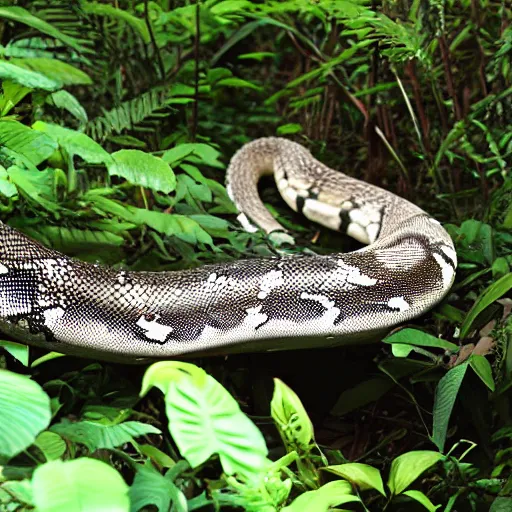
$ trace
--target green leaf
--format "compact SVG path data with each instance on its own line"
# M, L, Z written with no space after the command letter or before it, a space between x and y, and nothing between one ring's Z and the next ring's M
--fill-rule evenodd
M442 506L440 505L435 506L425 494L419 491L415 490L409 490L402 493L415 500L421 504L430 512L434 512Z
M16 186L23 193L27 200L36 202L48 210L54 212L59 210L59 206L56 202L52 201L53 189L53 176L50 169L43 171L23 169L16 166L11 166L7 171L10 179Z
M58 434L62 437L74 442L84 444L92 452L98 449L112 449L132 441L134 438L149 434L159 434L162 432L154 426L135 421L128 421L118 424L108 425L90 421L82 421L73 423L63 419L60 423L51 426L50 431Z
M121 150L112 154L112 161L107 165L109 174L123 177L132 184L137 185L167 194L173 191L176 185L176 178L170 166L162 159L138 150Z
M177 505L183 510L188 510L187 501L185 496L168 477L163 476L150 465L137 465L137 471L132 485L129 492L131 507L131 512L137 512L150 505L156 506L159 512L169 512L171 503L174 505L173 511Z
M24 157L31 163L36 166L51 156L58 147L56 143L46 134L36 131L16 121L2 119L0 122L0 145L4 146Z
M62 87L62 83L51 79L41 74L15 65L5 61L0 61L0 80L9 80L28 88L33 89L40 89L48 91L54 91Z
M436 389L435 394L433 413L433 431L432 440L436 445L440 451L443 451L450 418L456 398L469 364L466 362L449 370L442 378L439 382Z
M29 362L29 346L18 343L12 342L13 341L0 340L0 347L2 347L10 354L16 359L21 362L24 366L28 366Z
M452 351L456 351L460 348L456 344L446 341L419 330L410 328L404 328L388 336L382 340L385 343L397 343L421 346L425 346L439 348Z
M215 87L227 87L244 88L248 88L259 91L261 91L264 89L262 87L243 79L238 78L234 77L229 77L220 80L216 82Z
M512 273L509 273L496 281L487 288L477 299L468 313L460 329L460 336L462 340L468 335L472 327L473 323L480 313L484 311L487 307L507 293L512 287Z
M342 477L358 487L362 491L370 489L374 489L384 496L386 496L381 475L379 470L369 465L360 463L347 463L339 465L329 466L325 468L328 471Z
M259 479L268 466L267 449L262 434L252 422L240 409L233 397L212 377L193 365L168 361L153 364L147 371L143 380L143 393L151 386L158 386L165 394L166 412L169 422L169 430L183 457L195 468L217 453L225 473L229 475L236 474L248 479Z
M220 154L218 150L207 144L201 143L184 143L164 152L162 156L162 159L171 165L173 165L182 160L192 160L194 159L189 157L195 157L202 163L206 165L218 168L224 168L223 164L219 160Z
M30 481L25 479L21 481L8 481L0 485L0 506L4 503L12 503L12 496L19 502L24 504L31 505L30 510L33 506L33 499L31 483ZM24 510L22 511L28 510L25 508L6 508L1 508L2 512ZM9 498L4 502L1 495L2 491L8 492Z
M57 434L49 431L44 431L38 435L34 443L35 446L39 448L45 457L47 461L59 459L66 451L66 444L64 440Z
M10 6L6 7L0 7L0 17L8 20L24 24L52 37L61 41L65 44L73 48L80 53L87 53L87 49L81 46L77 40L65 34L52 25L41 19L33 15L27 10L18 6Z
M418 478L421 474L439 461L443 456L441 453L432 451L412 451L401 455L393 460L391 467L388 482L388 486L394 496L401 493Z
M187 216L172 214L167 214L162 212L130 207L128 210L130 215L124 216L125 219L139 225L144 224L158 232L169 236L173 235L188 243L195 244L199 242L213 246L213 241L210 235L204 230L200 226L197 222Z
M47 427L51 419L50 400L48 396L38 384L26 377L0 368L0 455L10 458L24 450L33 443L38 433Z
M83 124L87 123L88 119L87 113L84 108L77 99L77 98L67 91L63 90L59 90L51 94L46 98L46 102L53 105L58 108L67 110L71 114L76 118Z
M3 80L1 87L3 92L0 96L0 117L6 116L10 111L13 108L21 101L22 101L25 96L31 92L31 89L29 88L9 80Z
M395 357L402 358L408 357L410 353L414 350L414 346L412 345L397 343L393 343L391 349L392 347L392 353Z
M274 391L271 403L271 414L281 435L286 442L293 447L299 446L301 450L306 451L314 437L313 425L302 403L296 393L279 379L274 378Z
M111 162L112 158L101 146L88 136L83 133L57 125L40 121L36 121L32 127L37 133L42 132L46 134L55 141L71 155L75 155L79 156L88 163L98 164Z
M97 2L82 2L81 7L85 13L97 16L103 16L116 19L122 21L130 26L142 39L147 44L151 43L151 39L148 27L145 21L136 17L127 11L114 6Z
M508 497L497 497L493 502L489 510L489 512L509 512L512 508L512 498Z
M92 84L91 78L84 72L67 63L57 59L47 58L15 58L8 61L12 64L35 72L43 75L56 83L63 85L88 85Z
M294 134L298 133L302 131L302 127L300 124L294 123L290 123L288 124L282 125L277 128L277 135L287 135Z
M128 493L128 487L118 472L107 464L96 459L84 458L80 458L64 462L59 460L48 462L36 468L32 478L32 487L34 503L38 512L88 512L93 511L128 512L130 508Z
M160 467L167 468L171 468L175 466L176 462L168 455L156 447L150 444L142 444L138 446L138 450L145 456L150 458L155 465Z
M495 385L493 377L492 368L488 360L483 356L475 354L472 354L469 359L469 363L472 368L482 381L491 391L495 391Z
M306 492L297 497L290 505L282 509L282 512L304 512L308 511L315 512L327 512L338 506L346 503L357 502L361 501L359 497L353 495L351 484L345 481L340 480L327 483L316 490Z

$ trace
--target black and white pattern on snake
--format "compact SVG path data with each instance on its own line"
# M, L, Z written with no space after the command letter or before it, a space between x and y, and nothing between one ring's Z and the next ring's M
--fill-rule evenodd
M120 271L77 261L44 247L4 224L0 224L0 328L24 342L42 345L59 351L83 355L102 353L108 358L166 357L212 350L222 352L277 348L295 348L307 337L319 346L345 342L354 336L389 328L424 313L447 293L455 276L456 256L451 239L441 225L416 206L388 192L329 169L314 159L304 147L286 140L270 138L255 141L243 147L233 158L228 169L228 189L241 214L241 220L249 229L254 222L268 233L283 229L264 207L257 193L257 182L261 175L273 170L279 190L289 205L311 219L348 234L370 245L352 253L323 256L290 256L267 259L244 260L183 271L161 273Z

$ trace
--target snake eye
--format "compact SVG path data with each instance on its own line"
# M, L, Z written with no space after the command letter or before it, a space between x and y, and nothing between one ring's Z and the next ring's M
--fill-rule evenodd
M152 313L146 313L148 314L144 314L144 319L149 322L155 321L156 315Z

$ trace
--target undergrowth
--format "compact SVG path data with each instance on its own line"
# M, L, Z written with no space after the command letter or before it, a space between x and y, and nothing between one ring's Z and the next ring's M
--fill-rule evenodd
M459 263L455 285L441 304L413 323L389 333L380 343L335 349L276 352L155 363L147 368L60 356L3 339L0 376L0 511L151 511L226 510L312 512L333 510L398 511L512 511L511 335L512 185L510 174L512 147L512 10L507 0L418 0L399 2L359 0L291 0L264 2L246 0L152 1L21 0L0 2L0 219L42 243L82 260L135 270L176 270L214 262L275 255L275 247L260 233L245 233L236 222L236 211L223 186L226 163L237 148L258 136L279 135L302 142L324 163L408 198L442 221L455 242ZM261 190L272 213L297 236L301 246L291 252L349 250L358 246L287 211L270 182Z

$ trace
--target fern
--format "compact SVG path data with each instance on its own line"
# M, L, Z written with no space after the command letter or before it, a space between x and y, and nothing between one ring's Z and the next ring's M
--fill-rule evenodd
M158 110L169 108L166 104L167 93L156 87L130 100L124 102L119 106L109 111L104 110L103 115L91 120L86 126L86 131L90 136L96 140L103 140L112 133L118 134L127 129L133 129L138 125L152 116L157 114Z

